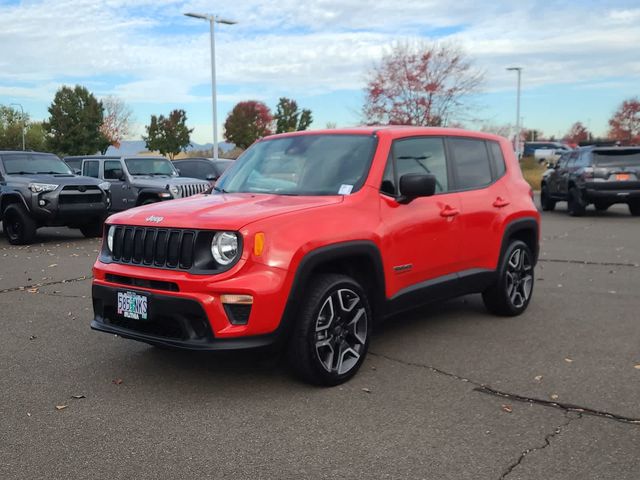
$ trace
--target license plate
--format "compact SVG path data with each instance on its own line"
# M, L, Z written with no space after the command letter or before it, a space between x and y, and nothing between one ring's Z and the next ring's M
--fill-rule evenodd
M628 181L630 177L630 174L616 174L616 180L621 181Z
M117 292L117 314L129 319L142 320L147 320L148 310L148 296L138 294L134 292Z

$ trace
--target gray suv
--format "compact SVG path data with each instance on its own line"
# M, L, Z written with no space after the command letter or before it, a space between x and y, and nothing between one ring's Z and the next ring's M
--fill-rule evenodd
M178 172L171 161L163 157L140 156L136 157L101 156L85 156L83 157L66 157L65 161L72 165L77 164L77 160L81 159L81 170L83 175L109 182L111 195L111 211L115 212L142 205L178 198L182 198L208 191L210 187L208 182L192 178L179 177Z
M96 237L101 235L103 222L107 215L109 200L108 191L110 184L96 179L78 176L61 160L56 155L45 153L14 151L0 151L0 219L3 223L3 229L10 243L16 245L33 243L37 228L44 226L66 226L80 229L86 237Z

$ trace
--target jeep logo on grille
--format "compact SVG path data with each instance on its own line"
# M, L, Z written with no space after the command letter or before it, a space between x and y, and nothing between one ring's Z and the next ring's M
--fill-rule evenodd
M149 222L159 223L163 221L164 217L160 216L155 216L151 215L145 219L148 223Z

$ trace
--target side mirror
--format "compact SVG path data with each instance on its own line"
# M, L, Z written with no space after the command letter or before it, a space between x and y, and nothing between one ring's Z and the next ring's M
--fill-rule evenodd
M408 203L414 199L420 197L432 196L436 190L436 177L432 174L406 174L400 177L400 188L401 196L396 200L400 203Z
M179 176L181 174L181 170L180 169L176 167L176 171L178 174Z

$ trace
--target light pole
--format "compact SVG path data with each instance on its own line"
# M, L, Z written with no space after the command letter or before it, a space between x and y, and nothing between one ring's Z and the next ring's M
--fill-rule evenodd
M221 18L219 16L211 14L184 13L185 16L205 20L210 23L211 62L212 94L213 124L213 159L217 161L219 156L218 151L217 120L217 104L216 81L215 46L215 41L214 28L216 23L228 25L232 25L238 22Z
M521 131L520 114L520 108L521 86L521 79L522 67L509 67L505 70L512 71L517 71L517 95L516 118L516 132L515 149L517 157L520 159L520 135Z
M21 127L22 133L22 150L24 151L26 150L25 137L25 119L24 110L22 105L18 103L11 103L10 106L19 106L21 111L21 119L22 129Z

